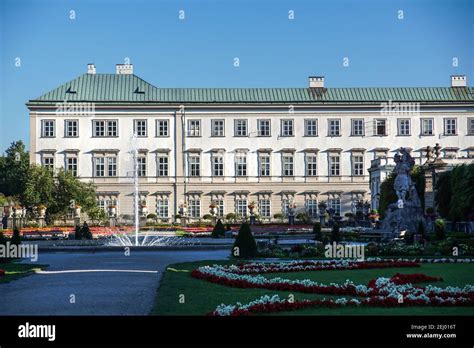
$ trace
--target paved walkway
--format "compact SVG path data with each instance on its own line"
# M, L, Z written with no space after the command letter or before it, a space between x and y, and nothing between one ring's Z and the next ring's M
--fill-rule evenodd
M215 260L226 259L229 255L229 250L194 251L190 250L182 251L132 251L130 256L126 256L121 251L89 253L85 252L64 253L58 252L40 253L38 263L50 265L43 274L36 274L16 280L10 283L0 284L0 315L146 315L151 311L161 276L166 266L173 263L202 260ZM75 303L70 303L71 295L75 296Z

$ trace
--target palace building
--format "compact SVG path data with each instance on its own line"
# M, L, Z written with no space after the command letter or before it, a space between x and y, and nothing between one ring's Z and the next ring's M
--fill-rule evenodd
M189 219L197 219L208 213L211 201L216 202L220 216L230 213L246 216L249 203L255 201L258 215L269 222L278 213L285 214L290 203L296 203L296 210L317 218L319 202L323 201L341 215L357 210L361 201L371 201L384 178L378 177L369 183L369 168L379 165L389 168L394 155L400 147L409 148L419 164L423 163L425 148L439 143L443 160L450 163L470 162L474 157L474 88L467 87L465 75L451 76L451 86L442 87L398 88L326 88L324 76L310 76L307 88L162 88L149 83L134 74L132 64L118 64L115 74L99 74L92 63L86 73L27 103L30 116L30 150L31 162L54 168L63 167L85 181L92 181L97 187L97 200L104 209L116 204L118 215L133 215L133 183L134 165L131 149L138 148L139 194L147 209L164 221L173 221L182 204L186 202Z

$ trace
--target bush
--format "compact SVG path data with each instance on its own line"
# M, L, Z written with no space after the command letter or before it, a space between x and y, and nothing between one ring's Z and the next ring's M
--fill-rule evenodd
M21 243L21 239L20 232L17 227L13 230L13 234L11 240L11 244L14 245L20 245Z
M88 225L85 221L81 229L81 239L92 239L92 234Z
M153 213L151 213L147 215L147 219L150 219L155 220L157 217L157 215Z
M313 233L315 234L315 238L313 238L317 241L322 241L322 233L321 226L320 222L316 222L313 226Z
M213 238L225 237L225 232L226 230L221 220L222 219L218 219L216 225L215 225L211 235L212 237Z
M248 223L243 223L240 227L239 232L234 243L232 250L232 256L239 258L249 258L256 257L257 253L257 245Z
M338 223L334 223L333 228L332 226L331 237L331 241L334 242L340 242L341 239L340 228Z
M446 239L445 226L444 220L440 219L437 219L435 222L435 231L436 239L439 240L444 240Z

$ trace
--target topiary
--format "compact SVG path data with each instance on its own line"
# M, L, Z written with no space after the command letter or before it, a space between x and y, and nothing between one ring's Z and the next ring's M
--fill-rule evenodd
M331 238L332 242L340 242L341 239L340 230L339 224L337 222L333 225L331 233Z
M423 240L425 237L425 228L423 222L420 220L418 224L417 232L421 237Z
M11 244L14 245L20 245L21 243L21 239L20 232L18 228L14 228L13 233L11 240Z
M75 233L74 236L75 240L80 240L82 239L81 226L77 225L76 225L75 229Z
M321 226L320 222L316 222L313 226L313 233L315 234L315 238L313 238L317 241L322 241L322 233Z
M232 249L232 256L239 258L249 258L256 257L257 253L257 245L253 235L252 234L249 224L245 222L241 225L237 236Z
M212 237L213 238L225 237L225 232L226 230L221 220L222 219L218 219L216 225L215 225L211 235Z
M81 229L81 239L92 239L92 234L88 225L85 221Z
M439 240L444 240L446 239L445 226L444 220L440 219L437 219L435 222L435 231L436 239Z

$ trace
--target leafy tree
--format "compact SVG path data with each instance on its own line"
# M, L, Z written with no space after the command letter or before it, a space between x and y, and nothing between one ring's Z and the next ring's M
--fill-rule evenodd
M225 236L225 228L221 220L222 219L218 219L211 234L212 238L217 238Z
M341 240L340 228L338 223L336 221L333 226L331 232L331 236L332 242L340 242Z
M27 178L26 177L25 190L22 202L26 207L38 206L39 204L43 204L48 208L54 205L56 189L52 171L42 166L36 165L31 165Z
M232 256L239 258L245 258L243 259L249 258L256 257L257 253L257 245L248 223L244 222L240 228L232 249ZM238 251L236 254L236 250Z
M25 186L29 168L29 153L26 151L25 146L21 140L12 143L5 153L5 156L0 157L0 192L7 196L15 196L21 199L25 190Z
M322 233L321 226L320 222L316 222L313 226L313 232L315 235L315 240L318 241L322 241Z

